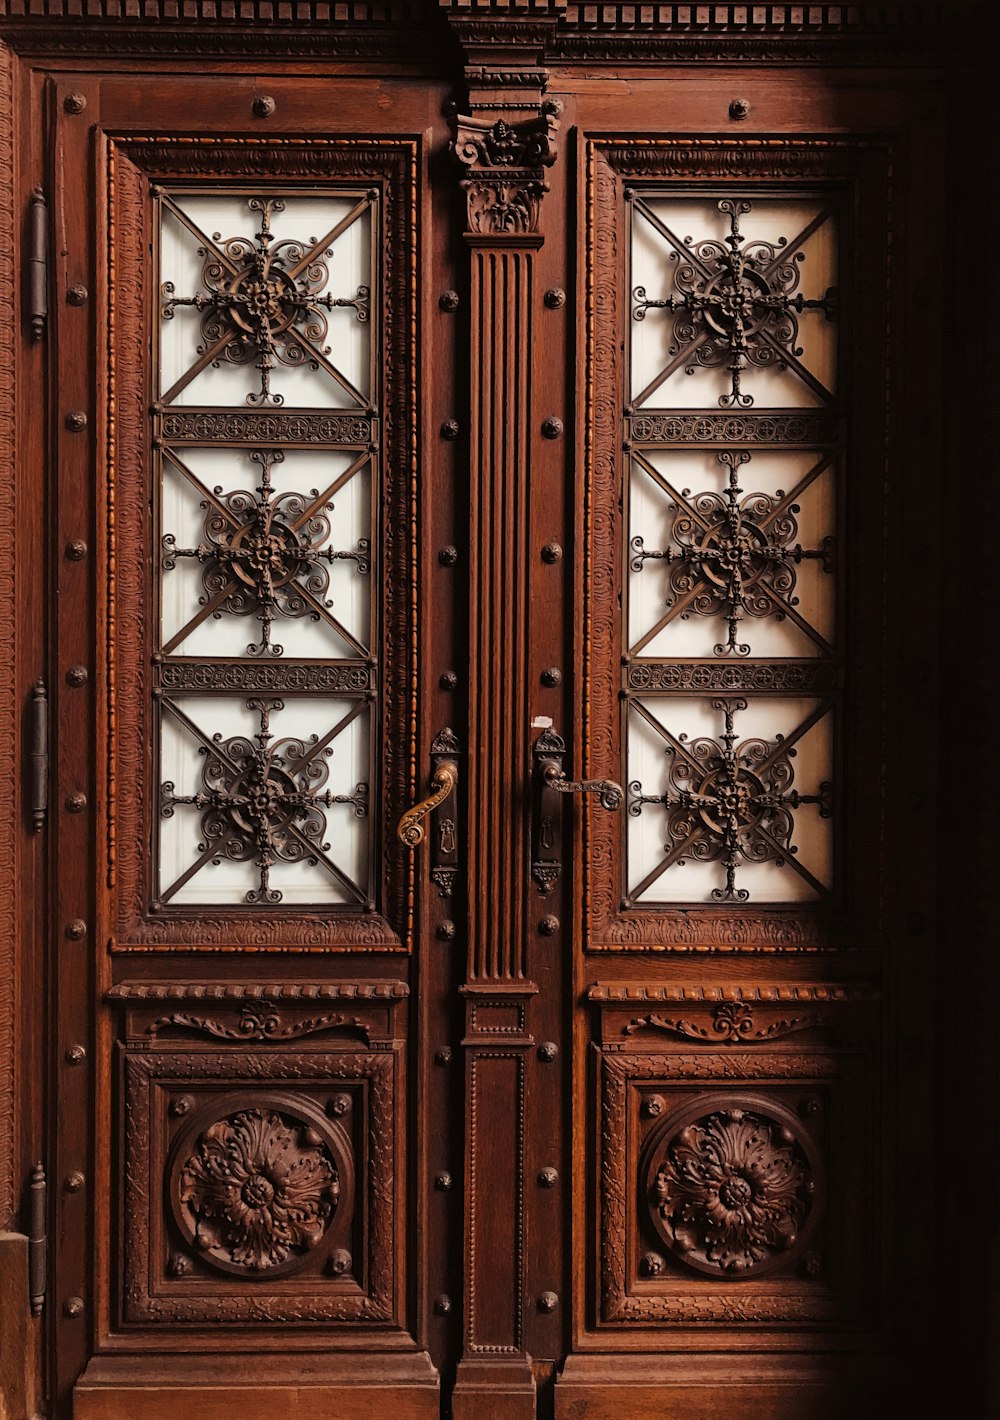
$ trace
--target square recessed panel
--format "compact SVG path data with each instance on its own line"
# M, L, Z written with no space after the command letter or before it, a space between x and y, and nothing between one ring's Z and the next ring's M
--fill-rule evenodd
M393 1313L394 1149L396 1052L307 1047L276 1050L236 1041L223 1051L177 1047L124 1051L124 1141L123 1320L127 1322L261 1325L391 1320ZM194 1010L196 1033L213 1031L212 1008ZM323 1024L304 1018L290 1025L304 1035Z

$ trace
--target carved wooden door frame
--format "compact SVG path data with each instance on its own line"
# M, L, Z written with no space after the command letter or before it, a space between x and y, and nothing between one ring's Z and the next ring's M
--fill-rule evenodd
M847 1406L876 1416L892 1397L925 1393L912 1361L947 1332L966 1363L971 1404L987 1391L974 1357L988 1290L956 1246L925 1257L941 1205L917 1179L935 1166L926 1124L981 1133L976 1157L988 1171L997 1138L982 1122L994 1067L980 1037L955 1043L951 1001L994 988L981 874L939 823L954 795L949 738L964 734L961 704L940 699L952 639L974 673L977 634L961 607L985 604L987 573L929 534L926 506L991 497L968 409L988 393L988 319L967 336L943 380L936 359L951 320L943 267L961 253L960 221L978 223L975 152L944 131L986 121L958 48L959 22L907 5L898 28L875 6L577 6L541 0L514 17L502 5L284 6L155 0L120 16L110 0L49 0L45 15L3 0L0 123L11 197L0 206L0 275L12 299L0 417L10 510L5 670L7 800L6 988L0 994L0 1219L50 1237L48 1277L34 1245L37 1318L22 1325L23 1366L0 1370L4 1398L28 1410L43 1372L57 1411L91 1420L177 1414L177 1362L198 1412L369 1414L372 1405L460 1420L642 1416L678 1405L695 1417L751 1403L775 1418ZM139 305L149 216L123 230L140 193L224 173L226 181L370 183L396 226L386 302L399 375L387 423L398 660L384 671L395 725L381 825L389 856L377 912L346 928L303 912L286 940L248 938L238 919L191 921L192 940L173 939L132 882L150 820L130 798L146 748L121 738L153 703L130 695L131 626L109 635L105 608L147 594L132 544L143 523L142 398L128 378L142 363ZM848 511L847 600L856 556L876 565L850 613L858 633L845 799L863 920L803 925L802 914L677 912L668 925L617 901L621 791L615 705L637 688L609 630L621 586L619 350L630 296L620 239L628 185L780 192L797 183L836 187L864 241L885 243L851 267L888 360L859 392L867 434L844 445L866 482ZM294 1300L294 1280L194 1297L202 1272L168 1241L187 1225L162 1202L212 1129L238 1132L251 1105L296 1137L299 1163L335 1177L356 1231L324 1230L322 1260L333 1288ZM685 1129L724 1149L742 1117L772 1131L770 1156L819 1188L824 1216L787 1271L769 1256L758 1283L699 1279L645 1208ZM209 1331L257 1315L264 1338L257 1377ZM858 1327L833 1325L825 1256L837 1240ZM396 815L427 798L430 835L387 848ZM939 567L917 620L914 566ZM987 842L989 787L969 813ZM181 418L155 437L196 442ZM14 1240L0 1263L18 1277Z

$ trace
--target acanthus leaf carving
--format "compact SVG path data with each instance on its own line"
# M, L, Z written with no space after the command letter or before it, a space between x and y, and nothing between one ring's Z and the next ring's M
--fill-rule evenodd
M671 1020L658 1013L651 1013L633 1020L623 1027L623 1033L630 1036L639 1030L650 1028L661 1030L684 1038L714 1042L720 1040L726 1044L755 1041L768 1042L792 1033L812 1028L821 1023L821 1017L814 1013L804 1016L776 1021L755 1030L753 1012L747 1004L740 1002L722 1002L713 1009L711 1029L681 1018Z
M454 122L453 152L467 174L462 183L467 199L467 229L469 235L530 235L537 232L542 198L547 188L543 171L554 163L558 154L555 143L561 106L556 100L542 100L536 117L511 121L502 117L457 116Z
M362 1020L337 1012L285 1021L275 1003L265 1000L256 1000L245 1003L236 1024L231 1024L215 1016L199 1015L186 1011L178 1011L159 1017L147 1027L146 1035L155 1036L164 1029L173 1028L201 1031L218 1038L232 1040L291 1040L328 1030L339 1030L358 1034L366 1044L370 1043L370 1029Z
M214 1122L198 1138L179 1175L179 1202L191 1218L195 1245L208 1261L224 1260L252 1274L265 1272L315 1248L328 1228L340 1200L341 1184L336 1164L319 1136L300 1122L262 1109L250 1109Z
M709 1276L757 1275L801 1249L804 1228L813 1210L816 1181L811 1146L790 1114L779 1106L746 1108L741 1097L705 1113L704 1102L693 1102L664 1126L647 1165L648 1204L653 1225L674 1257L696 1271Z

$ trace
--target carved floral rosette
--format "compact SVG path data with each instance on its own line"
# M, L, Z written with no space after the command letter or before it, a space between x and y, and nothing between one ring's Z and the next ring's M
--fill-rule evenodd
M185 1275L192 1260L202 1261L212 1269L253 1281L285 1276L332 1249L334 1238L342 1238L352 1213L354 1185L351 1143L342 1126L304 1099L269 1094L265 1096L226 1096L197 1111L175 1137L168 1162L168 1197L172 1217L189 1256L183 1267L175 1262L175 1275Z
M555 143L561 106L556 100L542 100L537 116L511 121L502 117L482 119L459 115L454 120L453 152L466 173L461 184L466 193L468 234L516 237L537 233L542 198L547 189L543 171L556 161L557 152Z
M822 1168L818 1155L800 1120L776 1100L749 1096L699 1096L673 1111L652 1134L647 1144L642 1177L645 1210L661 1243L678 1263L700 1274L722 1281L757 1277L794 1262L801 1255L814 1228L821 1204Z

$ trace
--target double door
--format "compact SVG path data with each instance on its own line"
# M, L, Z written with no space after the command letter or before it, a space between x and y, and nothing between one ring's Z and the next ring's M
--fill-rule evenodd
M894 1370L872 1358L893 1330L890 1281L911 1267L924 1204L893 1189L896 1147L927 1098L917 1069L898 1087L895 1020L919 985L899 969L899 903L926 895L918 856L897 853L888 824L911 801L893 728L898 650L910 633L888 577L906 540L894 483L912 453L924 484L933 476L886 404L896 359L919 391L919 364L892 331L893 138L824 135L823 103L803 81L797 112L755 96L765 137L734 133L722 81L645 82L643 127L611 88L568 72L502 116L488 107L445 121L445 83L364 76L127 73L111 67L49 77L52 280L51 413L57 594L48 654L59 748L54 802L51 1168L57 1179L51 1349L56 1412L87 1420L226 1413L360 1416L385 1403L404 1416L641 1416L674 1402L697 1416L748 1392L769 1416L872 1396ZM858 128L880 110L861 94Z

